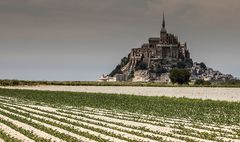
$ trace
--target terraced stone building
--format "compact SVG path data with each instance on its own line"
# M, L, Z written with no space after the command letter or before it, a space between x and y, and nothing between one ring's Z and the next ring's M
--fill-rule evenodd
M169 33L167 33L167 31L165 27L165 19L163 14L163 16L162 27L160 33L160 37L155 37L149 38L148 43L144 43L141 48L133 48L130 54L130 58L137 61L141 59L150 66L151 61L154 60L158 60L179 61L185 58L190 58L190 54L187 48L187 45L185 41L185 43L181 43L178 41L178 37L173 34Z
M165 25L165 19L163 14L162 26L159 37L152 37L148 39L148 43L144 43L140 48L133 48L129 54L128 57L124 57L121 62L109 75L113 77L120 74L124 75L126 77L125 81L131 79L134 81L152 81L169 82L167 78L167 74L175 65L176 67L178 63L187 61L190 63L187 68L191 68L192 64L192 60L190 59L190 55L186 42L182 43L179 42L178 37L173 34L167 32ZM161 79L164 78L164 80Z
M206 66L203 62L199 63L194 63L190 57L190 53L187 47L186 42L182 43L178 40L178 37L173 34L167 32L165 22L164 13L163 16L162 25L159 37L152 37L148 39L148 43L144 43L140 48L133 48L127 57L122 58L121 63L117 65L115 69L107 76L103 75L100 81L128 81L126 80L133 81L137 81L146 82L150 81L155 82L164 82L168 83L171 82L169 75L170 70L174 68L181 68L188 69L191 74L190 81L194 81L198 79L202 79L208 81L225 81L235 79L232 75L228 74L224 74L218 71L213 70L213 69Z

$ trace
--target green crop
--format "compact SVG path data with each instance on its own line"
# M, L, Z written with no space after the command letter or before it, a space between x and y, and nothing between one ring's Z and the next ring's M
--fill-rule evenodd
M45 103L51 105L66 106L85 107L100 108L104 109L124 111L133 112L137 112L141 114L152 115L164 117L177 118L184 118L196 121L212 123L240 125L240 103L238 102L215 101L207 100L194 99L180 98L158 97L141 96L116 94L89 93L60 92L54 91L42 91L24 90L20 90L0 89L0 95L3 96L13 97L25 100Z

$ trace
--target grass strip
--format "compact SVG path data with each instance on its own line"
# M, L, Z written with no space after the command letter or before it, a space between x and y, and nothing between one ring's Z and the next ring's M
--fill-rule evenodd
M191 85L185 84L186 85L171 84L155 82L112 82L106 82L88 81L37 81L19 80L0 80L0 86L11 86L26 85L30 86L43 85L55 85L74 86L135 86L154 87L197 87L240 87L240 80L234 80L218 82L211 82L211 84L198 84L200 85L194 84L189 84Z

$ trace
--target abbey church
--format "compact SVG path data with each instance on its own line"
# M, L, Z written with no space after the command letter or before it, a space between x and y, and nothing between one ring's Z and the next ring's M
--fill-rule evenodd
M173 34L169 33L167 33L167 31L165 27L165 19L163 14L163 16L162 27L160 32L160 36L158 37L149 38L148 43L144 43L141 48L136 48L131 50L130 57L132 61L133 59L134 63L132 64L136 64L139 60L143 60L143 62L147 64L148 67L152 66L151 65L151 61L157 60L159 61L164 60L172 62L177 62L186 58L190 58L190 54L187 48L187 45L185 41L185 43L181 43L178 41L178 37Z

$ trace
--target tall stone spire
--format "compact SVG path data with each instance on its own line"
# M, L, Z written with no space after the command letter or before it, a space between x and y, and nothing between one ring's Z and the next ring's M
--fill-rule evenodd
M165 22L164 11L163 14L163 19L162 24L162 28L165 28Z
M165 28L165 16L163 11L163 19L162 24L161 33L167 33L166 29Z

